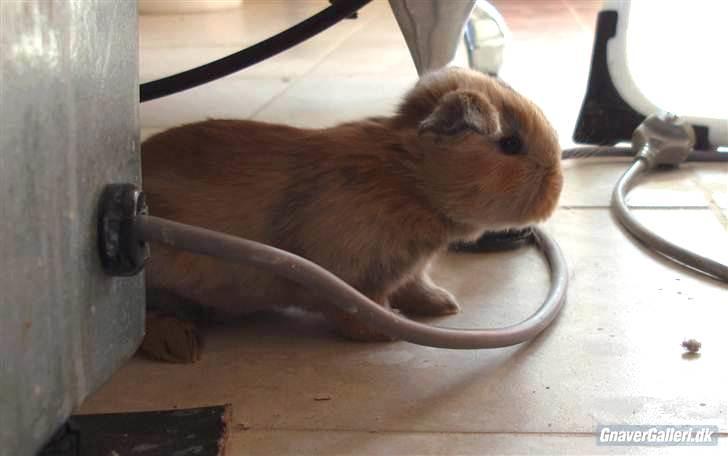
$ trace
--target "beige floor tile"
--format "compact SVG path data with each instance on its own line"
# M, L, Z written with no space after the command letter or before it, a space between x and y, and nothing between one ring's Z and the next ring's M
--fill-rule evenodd
M728 230L724 229L713 211L707 210L684 209L671 211L653 210L635 210L636 217L649 229L671 241L702 255L712 258L728 265ZM725 301L728 303L728 296Z
M251 101L241 93L240 104L259 108L261 102L270 103L256 118L271 121L289 122L301 126L322 126L367 115L381 114L395 105L416 74L403 38L386 1L376 1L363 9L359 19L342 23L292 50L214 84L222 88L231 83L230 91L237 91L233 81L240 79L268 79L267 84L275 85L293 83L289 90L274 99L279 92L267 90L266 83L261 82L260 94L254 94ZM297 1L284 15L285 2L254 2L239 10L199 15L143 16L140 24L141 44L141 80L147 81L204 63L231 53L246 45L269 36L271 29L299 20L322 6L324 2ZM507 51L503 74L506 80L541 106L558 130L564 146L572 145L571 135L585 85L592 40L575 25L557 27L565 33L564 37L553 36L546 42L520 23L516 14L512 27L515 39ZM171 106L172 117L165 124L216 115L221 109L216 98L212 107L198 101L193 107L199 114L193 117L193 108ZM142 109L142 126L159 127L165 112L156 107ZM349 110L348 103L335 103L340 99L346 101L348 91L352 91L354 108L344 116L335 114ZM557 26L560 20L556 15L564 5L551 6L546 2ZM547 72L542 69L561 66L571 68L567 73ZM329 92L335 92L333 100L319 96ZM225 112L246 114L250 111L233 109ZM458 62L465 64L464 52L461 48ZM296 80L310 72L300 86ZM534 74L538 74L539 84L534 84Z
M626 170L631 162L631 159L581 159L567 160L563 161L564 185L559 204L564 207L608 207L614 186L619 178Z
M686 454L683 449L613 448L597 447L592 433L597 424L714 424L728 432L728 368L725 362L727 308L726 286L683 269L647 251L618 227L607 209L613 186L630 161L593 159L565 163L566 181L560 209L547 226L562 246L572 270L568 304L552 328L530 344L494 350L454 351L420 347L405 343L359 344L336 339L323 319L293 311L285 315L261 314L228 326L207 329L203 360L194 365L168 365L135 357L81 407L83 412L146 410L232 403L236 420L251 429L233 428L231 454ZM322 127L367 116L389 114L417 76L387 3L377 0L363 10L358 20L346 21L310 41L260 65L209 85L141 105L142 139L170 126L211 117L251 118L306 127ZM515 35L502 74L505 80L538 103L556 127L564 146L572 145L571 136L586 84L597 4L588 0L530 1L496 1ZM244 9L203 15L142 16L140 24L141 80L159 77L220 57L271 35L329 5L326 0L246 0ZM534 247L518 251L484 255L448 254L435 265L432 277L459 297L464 312L433 323L456 327L491 327L511 324L529 315L545 296L549 279L544 261ZM665 237L713 258L728 261L727 165L687 164L677 171L653 173L630 194L629 203L634 206L637 217ZM699 358L682 358L681 340L693 337L704 343ZM715 454L722 449L690 449L689 454Z
M392 13L387 9L381 10L381 1L372 5L380 8L376 20L352 34L301 79L294 82L288 90L255 115L256 120L285 123L303 127L324 127L369 116L391 114L404 93L416 82L417 75L405 44Z
M262 40L328 6L326 1L298 1L294 2L253 0L240 9L203 14L181 15L140 16L140 79L147 81L197 66L227 55L253 43ZM385 4L380 1L368 6L361 11L359 19L344 21L306 42L253 67L201 87L143 104L140 109L142 127L166 127L211 117L247 118L276 97L294 80L312 69L350 35L381 15Z
M720 208L724 209L728 209L728 163L713 163L708 165L704 164L690 164L688 165L694 172L696 176L696 182L709 196L713 204Z
M192 366L164 365L136 358L119 371L105 387L85 403L83 412L191 407L214 403L232 403L238 419L256 429L427 432L593 432L598 423L648 424L691 423L714 424L726 431L728 368L724 362L728 336L723 325L728 317L725 286L683 270L650 254L624 236L604 209L561 210L547 226L562 246L572 269L568 304L552 328L530 344L494 350L449 351L416 346L402 342L387 344L356 344L333 338L322 321L314 317L262 315L209 332L203 360ZM485 255L448 255L437 265L434 277L459 295L464 307L462 314L437 323L459 327L489 327L517 321L540 303L546 291L546 272L542 260L533 251ZM661 226L662 234L698 250L725 242L726 234L707 210L696 209L684 223ZM704 344L699 359L683 359L680 344L684 338L696 338ZM670 222L673 211L653 210L639 212L647 224ZM328 401L314 400L320 394L332 396ZM706 229L712 223L719 228Z
M254 2L235 13L217 13L205 15L182 15L175 17L153 18L162 23L142 21L140 25L141 46L140 59L140 79L146 81L198 66L234 53L245 47L267 38L280 30L270 27L279 20L280 8L286 3L273 1L269 3ZM384 12L378 2L362 10L358 19L344 21L280 54L230 76L228 78L284 78L291 79L304 74L318 64L351 35L377 22ZM315 1L290 2L293 7L293 17L286 19L284 28L303 18L303 12L311 10L310 6L315 5L312 11L317 11L325 6L327 2ZM255 22L246 15L256 13ZM197 37L200 30L206 31L205 36ZM236 39L230 39L231 30L235 32ZM221 36L229 39L220 41ZM181 27L178 32L174 27ZM179 26L180 20L184 26Z
M245 119L249 117L286 88L289 83L280 80L270 79L234 79L230 80L222 79L201 87L195 88L167 97L143 103L140 108L140 123L143 128L154 128L169 127L210 118L230 118Z
M303 75L309 71L338 46L342 38L320 35L311 41L302 44L253 66L228 76L226 80L243 79L294 79ZM144 49L140 56L140 78L142 82L146 82L205 64L241 50L242 46L219 46L217 47L168 48L154 48Z
M141 49L153 48L235 46L243 47L267 38L288 28L329 6L327 0L246 0L241 8L198 14L141 15L139 23ZM346 33L345 28L357 28L356 21L343 21L326 33ZM372 8L362 11L362 16L369 14Z
M716 189L716 194L720 195L716 182L724 172L722 164L710 163L691 164L675 169L665 170L657 169L644 176L628 194L627 203L633 207L707 207L709 203L708 196L711 182ZM629 158L568 160L564 162L564 187L560 202L561 207L608 207L615 184L628 168L631 162ZM704 179L707 184L699 185L700 179Z
M686 166L676 169L655 169L641 179L627 197L628 205L635 207L705 207L709 204L705 192L695 183L695 176L690 167ZM707 164L703 168L709 168L713 165Z
M155 134L165 130L165 128L142 128L140 134L140 138L142 142L149 138L151 136Z
M603 4L602 0L565 0L564 3L577 20L583 31L591 37L596 27L597 15Z
M308 76L287 90L283 96L272 101L254 115L253 119L257 120L289 124L295 126L317 128L331 126L344 121L356 120L370 116L387 115L392 113L403 93L412 86L416 78L405 78L371 77L320 77Z
M411 58L405 41L392 12L388 8L381 11L377 17L365 26L353 33L313 71L312 76L353 77L382 76L416 78L416 70Z
M728 444L719 439L720 446L710 447L669 448L661 447L618 447L596 446L594 435L574 434L543 434L419 433L380 433L341 431L304 432L288 431L266 431L248 430L232 432L230 443L231 456L246 455L387 455L405 456L410 455L424 456L461 455L619 455L627 454L636 455L723 455Z

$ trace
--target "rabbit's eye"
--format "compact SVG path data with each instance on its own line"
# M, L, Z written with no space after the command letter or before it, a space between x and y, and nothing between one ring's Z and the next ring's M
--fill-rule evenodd
M510 155L518 154L523 152L523 145L521 140L518 135L513 135L509 136L506 136L500 139L498 142L500 148L503 153Z

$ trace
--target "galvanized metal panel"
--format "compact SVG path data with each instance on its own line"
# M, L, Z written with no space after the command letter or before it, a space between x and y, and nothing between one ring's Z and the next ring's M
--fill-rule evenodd
M110 182L141 182L138 132L137 27L136 2L99 0L70 1L32 0L16 1L0 0L0 348L0 454L16 456L34 453L83 398L103 383L136 348L143 333L143 277L109 278L102 273L96 250L95 209L102 186Z

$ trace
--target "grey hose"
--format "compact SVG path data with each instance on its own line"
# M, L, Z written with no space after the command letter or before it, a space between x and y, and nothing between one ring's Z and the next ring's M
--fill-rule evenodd
M669 258L691 268L719 279L728 283L728 266L722 264L711 259L692 252L670 242L649 230L637 220L630 212L625 202L626 196L633 185L635 178L647 172L648 166L644 159L637 159L623 175L619 180L612 194L611 207L613 212L617 218L628 231L648 247Z
M553 239L540 229L534 227L535 240L547 259L551 270L551 287L544 301L534 314L519 323L499 329L459 329L430 326L407 319L378 305L330 272L312 262L293 254L267 245L205 229L150 216L140 215L135 218L134 227L138 238L158 242L175 248L236 262L249 264L287 278L308 288L316 289L334 305L351 314L357 314L360 321L389 336L417 344L434 347L456 349L475 349L505 347L532 339L549 326L564 305L568 281L568 272L566 262L560 249Z
M562 150L562 160L586 158L623 157L627 157L634 158L636 155L634 149L630 147L594 146L582 146L578 147L570 148ZM687 158L687 161L700 162L728 162L728 152L722 152L707 150L697 150L691 152Z
M360 321L391 337L426 346L455 349L478 349L503 347L518 344L534 338L550 325L564 305L568 283L568 269L562 253L555 241L539 228L533 227L535 242L547 258L551 272L550 289L542 305L528 318L516 324L498 329L457 329L432 326L409 320L378 305L330 272L312 262L288 252L270 246L205 229L140 214L135 218L134 229L139 239L162 243L178 249L252 265L289 279L304 286L316 289L334 305L349 313L358 315ZM631 215L625 203L625 197L635 178L646 171L647 167L643 159L637 159L619 181L612 196L612 208L617 217L629 231L649 247L674 260L728 282L728 268L724 265L681 248L650 232ZM635 156L630 148L574 148L564 151L563 158ZM725 161L728 154L716 152L693 152L689 159L697 161Z

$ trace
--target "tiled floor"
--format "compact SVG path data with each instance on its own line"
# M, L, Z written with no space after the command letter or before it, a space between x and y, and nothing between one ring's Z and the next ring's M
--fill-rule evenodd
M84 413L192 407L220 403L233 403L235 417L230 454L725 454L728 442L728 295L726 286L673 266L632 242L612 219L607 208L612 186L629 161L594 159L566 163L566 185L559 210L547 225L566 253L572 273L568 304L554 326L530 344L494 350L453 352L404 344L354 344L331 337L321 319L296 315L258 315L234 327L216 328L209 332L203 359L195 365L166 365L135 357L80 409ZM345 22L301 46L256 67L183 94L142 105L143 135L183 122L215 116L250 118L306 126L322 126L367 115L387 113L417 76L387 4L380 1L364 8L358 20ZM567 146L586 83L597 2L574 0L503 0L496 2L515 34L502 76L542 106ZM246 0L244 9L202 15L141 17L141 80L148 80L210 60L261 39L326 6L325 0ZM720 260L728 262L728 165L693 165L653 175L629 196L639 218L668 238ZM537 251L529 250L485 255L446 255L437 265L434 278L457 295L464 304L463 313L443 320L440 324L464 327L487 327L508 324L528 315L545 295L548 275ZM719 448L596 447L594 428L598 424L711 424L719 426L723 442ZM704 342L698 359L683 359L680 342L689 336ZM316 401L318 395L330 395L330 400Z

